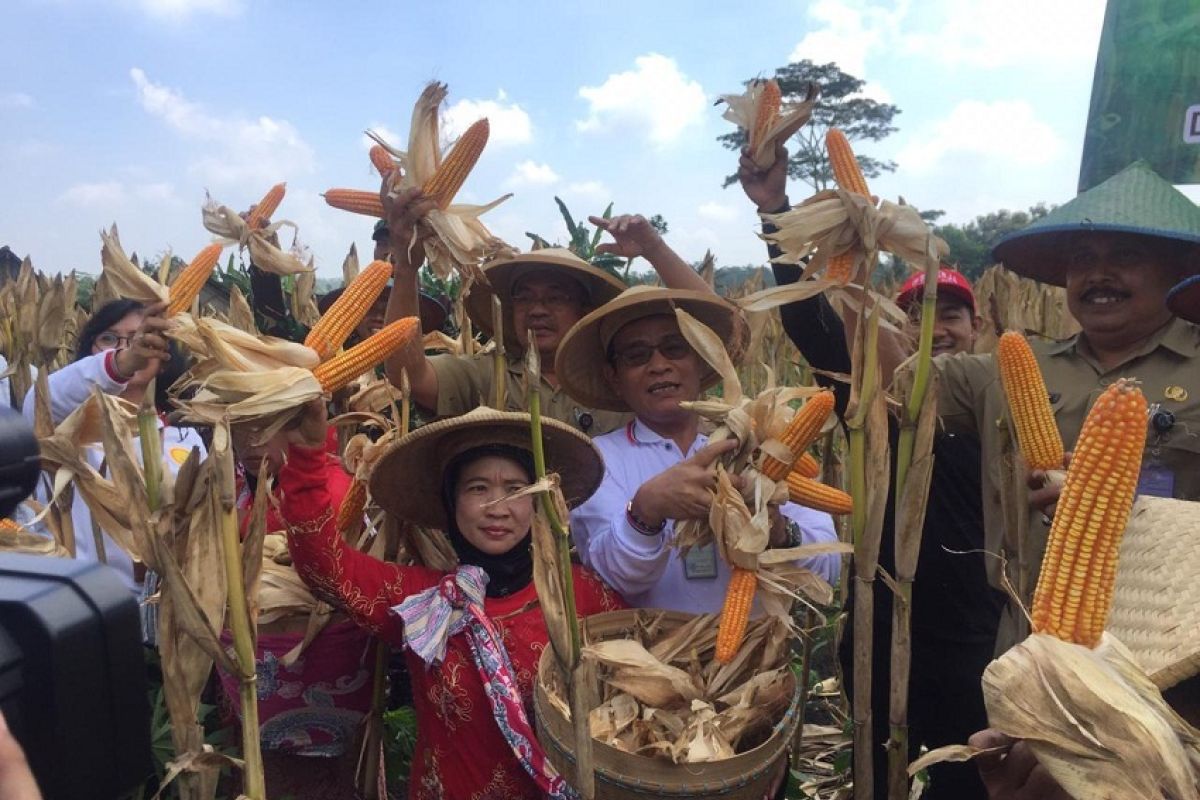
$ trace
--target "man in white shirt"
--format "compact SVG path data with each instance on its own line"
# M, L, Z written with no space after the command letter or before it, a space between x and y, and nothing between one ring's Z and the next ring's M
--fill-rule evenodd
M681 334L673 310L678 306L714 329L735 361L739 357L747 335L739 310L712 293L636 287L580 320L560 343L556 367L562 386L578 401L599 408L635 412L636 418L625 426L593 440L605 458L605 477L597 493L571 513L571 528L580 558L634 606L713 613L721 608L729 578L729 566L719 558L713 545L694 547L684 557L671 545L676 520L707 518L716 482L715 461L736 446L732 440L710 444L699 428L700 416L680 406L680 402L694 400L720 379ZM837 540L829 515L786 502L772 528L771 546L785 546ZM839 555L826 555L807 560L804 565L833 584L839 572Z

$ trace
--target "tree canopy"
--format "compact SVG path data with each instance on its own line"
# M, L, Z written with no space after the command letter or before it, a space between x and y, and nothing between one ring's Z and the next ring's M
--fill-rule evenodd
M964 275L973 280L979 277L992 263L990 255L991 248L1006 234L1019 230L1046 215L1054 207L1039 203L1024 211L1015 211L1004 209L977 216L973 221L960 225L953 223L933 226L933 232L947 242L950 250L949 262L957 267Z
M814 82L820 89L821 94L814 108L811 120L786 143L789 150L788 177L804 181L818 191L829 187L833 179L824 143L826 131L833 126L841 129L851 141L880 141L897 130L893 120L901 110L893 104L883 103L861 95L866 82L843 71L834 63L816 64L809 60L801 60L776 69L773 75L785 100L801 100L806 96L808 85ZM855 147L855 152L864 175L869 179L895 170L897 164L867 156ZM740 151L747 141L746 131L740 129L717 138L728 149ZM725 187L736 182L736 175L729 175L724 182Z

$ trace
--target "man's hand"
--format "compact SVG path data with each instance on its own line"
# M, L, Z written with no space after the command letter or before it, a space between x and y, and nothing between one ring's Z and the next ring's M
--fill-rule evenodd
M425 196L420 188L414 187L393 194L391 176L383 178L380 196L386 215L392 259L397 272L406 271L415 271L423 261L423 257L416 255L420 250L420 239L430 233L419 228L418 223L425 215L436 208L436 203Z
M627 258L642 256L650 260L665 244L660 234L643 215L621 215L610 219L593 216L588 218L591 223L613 236L615 242L599 244L596 248L596 253L612 254Z
M1024 741L1016 741L996 730L989 729L973 734L969 740L970 746L987 749L1011 746L1007 752L984 753L976 758L976 764L990 800L1072 800L1070 796L1055 782Z
M115 357L117 371L129 380L152 364L158 365L170 359L169 342L163 334L173 326L172 322L164 317L167 303L158 303L145 309L142 322L132 338L128 347L117 350Z
M288 426L287 437L290 444L304 448L315 449L325 447L328 430L328 414L324 398L317 398L306 403L303 412Z
M1061 481L1052 480L1050 475L1045 470L1028 470L1025 483L1030 490L1028 500L1030 508L1041 512L1048 520L1053 518L1063 485ZM1072 454L1069 452L1065 454L1064 469L1070 466Z
M668 519L679 520L707 518L717 480L715 462L723 455L736 449L738 442L732 438L709 444L688 458L647 481L639 488L632 501L632 513L648 525L657 526Z
M788 203L786 188L788 157L787 149L780 143L776 143L774 163L768 170L761 170L752 160L748 154L748 148L743 148L739 163L737 176L745 193L761 213L772 213L778 211Z

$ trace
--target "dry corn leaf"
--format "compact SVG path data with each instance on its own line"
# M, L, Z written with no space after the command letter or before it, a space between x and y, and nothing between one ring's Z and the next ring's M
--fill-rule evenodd
M251 336L259 336L254 314L240 288L236 284L231 287L228 319L229 325Z
M675 313L680 331L698 354L722 377L722 396L725 403L734 406L738 405L743 396L741 384L727 347L733 350L733 358L740 358L745 342L740 341L741 330L737 327L733 342L725 342L709 327L681 308L676 308Z
M117 228L114 222L110 231L101 230L102 248L101 252L102 274L115 296L139 301L147 305L168 301L168 291L166 287L145 274L127 257L121 245Z
M256 335L233 325L208 317L195 318L188 314L179 314L169 335L183 344L197 357L215 362L215 369L249 372L261 372L283 367L299 367L310 369L321 363L318 354L304 345L269 336Z
M1200 732L1190 727L1170 709L1157 689L1118 640L1106 633L1095 650L1062 641L1048 635L1034 634L991 663L984 674L983 689L991 726L1012 737L1024 739L1057 782L1077 800L1114 800L1137 797L1168 797L1177 800L1194 800L1200 796Z
M612 686L631 695L645 704L659 708L669 708L700 698L701 691L688 673L680 669L664 664L650 654L640 643L626 639L597 642L584 648L585 657L595 660L600 666L611 668L612 674L605 679Z

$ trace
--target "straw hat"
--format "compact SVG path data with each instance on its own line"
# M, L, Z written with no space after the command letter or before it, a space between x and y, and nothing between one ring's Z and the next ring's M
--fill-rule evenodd
M629 407L617 394L606 378L601 366L608 362L608 349L612 339L621 328L632 322L649 316L674 315L674 308L681 308L712 329L721 339L735 365L741 358L748 341L749 329L738 307L709 292L677 290L646 286L637 286L626 290L613 300L590 313L574 325L559 344L555 365L556 376L567 393L580 404L594 408L617 411L631 411ZM702 359L701 390L707 389L719 382L720 376Z
M1200 323L1200 275L1194 275L1184 280L1171 289L1167 297L1167 305L1170 311L1177 316L1189 322Z
M1062 248L1070 235L1087 232L1111 232L1126 233L1200 244L1200 208L1152 170L1145 161L1137 161L1116 175L1083 193L1030 225L1001 239L992 250L993 258L1019 274L1054 285L1065 286L1065 267Z
M1119 549L1117 576L1112 608L1106 629L1130 649L1148 675L1160 689L1166 689L1200 673L1200 583L1196 580L1200 567L1200 502L1143 496L1135 503Z
M511 304L512 289L517 280L531 273L545 270L574 279L583 286L587 295L586 308L597 308L620 294L626 287L622 281L604 270L593 266L565 248L546 248L526 253L500 258L483 265L482 270L487 282L474 284L464 300L464 310L476 328L489 336L493 335L492 316L492 296L499 295L503 306L505 348L510 352L518 354L521 350L513 324Z
M427 424L401 438L382 455L372 471L370 481L371 496L380 507L402 519L427 527L445 529L447 520L442 501L442 483L446 466L457 456L470 449L488 445L506 445L526 450L531 450L530 414L517 412L499 412L486 407L480 407L464 415ZM564 498L572 508L592 495L602 480L604 468L602 458L587 436L559 421L542 417L542 429L547 471L559 473Z

